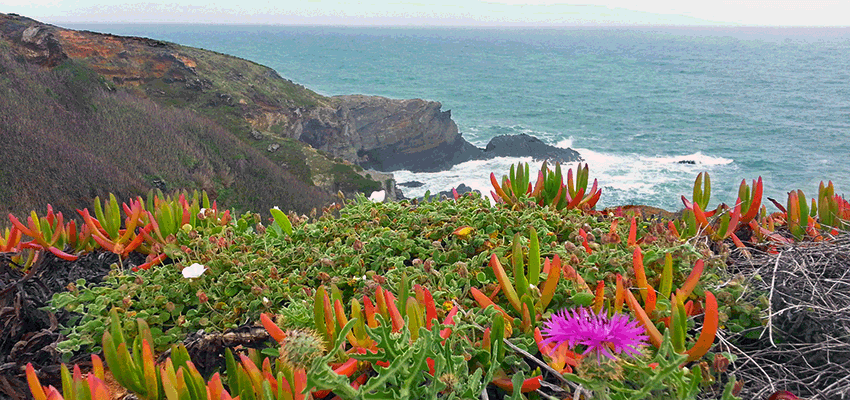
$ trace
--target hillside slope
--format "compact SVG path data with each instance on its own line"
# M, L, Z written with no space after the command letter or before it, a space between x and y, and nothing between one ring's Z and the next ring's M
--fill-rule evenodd
M0 149L0 208L20 216L50 203L67 215L77 208L90 207L94 197L113 192L125 199L140 195L155 187L167 190L180 189L205 189L229 206L262 210L277 205L302 212L331 202L329 193L303 181L291 173L275 164L259 150L239 139L210 119L191 111L159 106L155 102L137 97L122 90L109 89L102 77L74 61L66 60L51 70L12 57L6 45L0 43L0 130L4 144Z
M370 96L324 97L283 78L269 68L242 59L213 52L142 38L124 37L63 29L13 14L0 14L0 63L4 73L0 79L0 130L6 143L0 150L0 209L21 215L50 202L64 212L91 205L92 197L112 191L125 198L143 194L149 189L204 189L216 194L224 204L240 209L263 210L275 205L302 212L329 204L338 190L348 193L387 189L393 194L394 185L389 175L366 171L353 163L379 158L382 151L407 156L410 151L421 151L460 138L448 112L441 112L439 103L419 100L393 100Z
M131 89L138 95L149 98L161 104L188 108L209 116L240 137L246 138L255 130L272 138L289 138L308 143L314 148L355 163L383 169L382 159L421 162L430 158L433 150L460 154L470 146L460 135L449 111L441 111L441 103L421 100L395 100L372 96L350 96L324 97L281 77L272 69L243 59L214 52L145 38L127 37L64 29L12 14L0 14L0 33L14 51L32 62L52 68L67 59L79 61L104 76L109 83Z

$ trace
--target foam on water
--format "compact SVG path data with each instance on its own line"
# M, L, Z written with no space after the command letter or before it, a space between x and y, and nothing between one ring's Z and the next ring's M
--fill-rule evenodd
M556 143L555 147L561 148L563 149L572 148L574 138L572 135L565 139L561 140Z
M622 154L600 152L585 148L575 148L590 167L590 180L597 179L603 194L598 207L604 207L637 203L673 209L679 208L679 195L690 193L695 176L702 171L725 174L735 167L733 160L704 154L699 152L689 154L668 156L651 156L632 153ZM489 160L471 161L456 165L451 170L429 173L415 173L404 170L392 172L397 182L419 181L425 184L417 188L401 188L406 197L421 197L427 190L433 194L456 187L462 183L490 198L492 187L488 178L492 171L501 182L501 176L507 174L511 166L519 162L528 163L532 171L538 170L542 163L534 162L531 158L501 157ZM558 142L557 147L572 147L575 140L571 137ZM567 169L575 168L576 164L561 165L566 178ZM536 177L532 176L530 180L535 181Z
M677 156L649 156L637 154L615 154L598 152L585 148L576 148L590 167L590 179L598 179L603 195L600 201L600 206L610 206L641 202L649 205L672 208L676 208L679 195L690 193L695 176L703 171L719 171L733 166L733 160L706 155L699 152Z
M489 198L492 187L489 180L489 174L494 171L499 179L510 170L510 166L520 162L532 164L533 160L529 157L499 157L489 160L477 160L461 163L446 171L417 173L405 170L391 171L397 183L402 183L412 181L420 181L425 185L415 188L400 187L402 191L407 198L422 197L428 190L432 195L458 186L462 183L480 192Z

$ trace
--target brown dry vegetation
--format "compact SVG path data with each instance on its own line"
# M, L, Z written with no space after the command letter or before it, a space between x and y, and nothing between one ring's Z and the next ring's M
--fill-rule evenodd
M123 199L144 194L160 179L168 189L205 189L226 206L239 209L266 210L274 206L304 212L331 202L330 195L304 182L273 163L257 150L211 120L194 112L161 105L109 87L103 78L81 64L70 60L51 71L15 58L4 44L0 44L0 139L0 210L21 216L33 209L40 210L49 203L67 215L75 215L74 208L91 207L94 197L114 193Z

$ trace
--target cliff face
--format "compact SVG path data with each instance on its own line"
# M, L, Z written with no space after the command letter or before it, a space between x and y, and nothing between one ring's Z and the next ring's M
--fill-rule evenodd
M381 170L391 169L398 166L384 164L383 160L392 157L415 160L433 149L446 144L454 144L461 138L449 111L441 111L441 103L418 100L395 100L373 96L350 95L334 97L336 108L318 108L302 114L301 118L294 120L290 128L296 138L326 152Z
M415 162L436 148L457 147L465 143L458 133L449 111L441 111L441 103L418 100L397 100L368 96L324 97L279 76L274 70L242 59L213 52L145 38L127 37L64 29L12 14L0 14L0 33L10 44L14 52L32 62L52 68L67 59L81 61L106 78L110 85L127 87L159 103L193 109L221 122L232 130L242 131L247 136L253 131L273 137L297 139L336 157L377 169L386 169L382 159L397 159Z

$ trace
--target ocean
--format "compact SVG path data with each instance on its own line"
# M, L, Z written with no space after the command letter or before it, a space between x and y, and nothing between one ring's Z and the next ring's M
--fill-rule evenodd
M810 197L816 195L820 180L833 180L837 193L850 193L850 169L847 165L850 149L850 28L713 28L691 27L461 28L187 25L77 25L68 28L153 38L234 55L274 68L280 75L324 95L362 94L441 101L466 139L481 148L495 135L527 133L555 146L575 148L589 164L591 181L597 178L603 191L599 207L641 203L676 211L682 207L680 195L690 196L696 175L705 170L712 176L712 205L735 202L739 182L764 177L765 195L784 203L787 191L801 189ZM450 170L433 173L394 172L397 182L420 181L426 185L403 191L408 198L465 184L489 194L489 173L507 174L510 164L531 159L501 158L460 164Z

